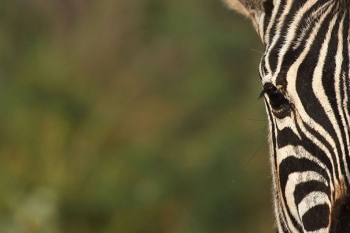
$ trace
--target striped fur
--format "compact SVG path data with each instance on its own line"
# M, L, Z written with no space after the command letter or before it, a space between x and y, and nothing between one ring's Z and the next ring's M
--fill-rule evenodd
M303 1L297 0L280 0L260 2L258 7L241 0L239 4L245 8L245 12L235 6L234 0L228 0L232 8L244 14L252 19L256 29L265 45L265 50L259 67L270 131L270 147L275 211L277 232L322 232L343 233L350 232L350 174L349 170L350 162L350 105L349 101L350 89L349 71L350 9L348 1L312 0Z

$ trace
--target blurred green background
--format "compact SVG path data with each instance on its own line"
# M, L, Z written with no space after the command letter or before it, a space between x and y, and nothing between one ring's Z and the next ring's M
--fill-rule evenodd
M0 0L0 232L47 233L99 232L108 233L195 233L272 232L273 225L265 110L262 101L257 98L261 89L258 76L258 64L263 48L249 20L229 11L220 0L102 0Z

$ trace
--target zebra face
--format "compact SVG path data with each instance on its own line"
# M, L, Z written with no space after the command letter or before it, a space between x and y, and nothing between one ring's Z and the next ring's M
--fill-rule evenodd
M230 7L252 19L255 28L265 46L259 69L262 86L261 96L264 97L269 126L270 158L273 182L276 228L280 232L350 232L350 164L350 105L349 101L350 91L349 63L350 19L350 2L343 0L267 0L263 1L251 0L226 0Z

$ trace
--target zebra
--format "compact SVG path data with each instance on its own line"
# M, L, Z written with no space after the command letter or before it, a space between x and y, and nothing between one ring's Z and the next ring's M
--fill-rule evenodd
M256 30L265 47L259 67L260 78L262 85L261 97L264 97L269 127L270 163L272 174L275 226L277 232L344 233L350 232L350 98L350 0L225 0L228 6L251 19Z

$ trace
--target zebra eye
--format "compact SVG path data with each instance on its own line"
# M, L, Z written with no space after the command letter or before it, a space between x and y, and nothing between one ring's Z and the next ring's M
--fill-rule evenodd
M266 92L269 98L271 106L274 108L278 108L280 106L284 103L286 102L286 100L282 93L276 88L276 87L272 86L268 88L267 92Z
M288 101L284 96L275 86L270 83L266 83L268 84L265 84L261 96L265 94L268 96L270 105L271 105L272 109L272 111L276 117L281 118L282 118L288 115L290 109L290 105Z

